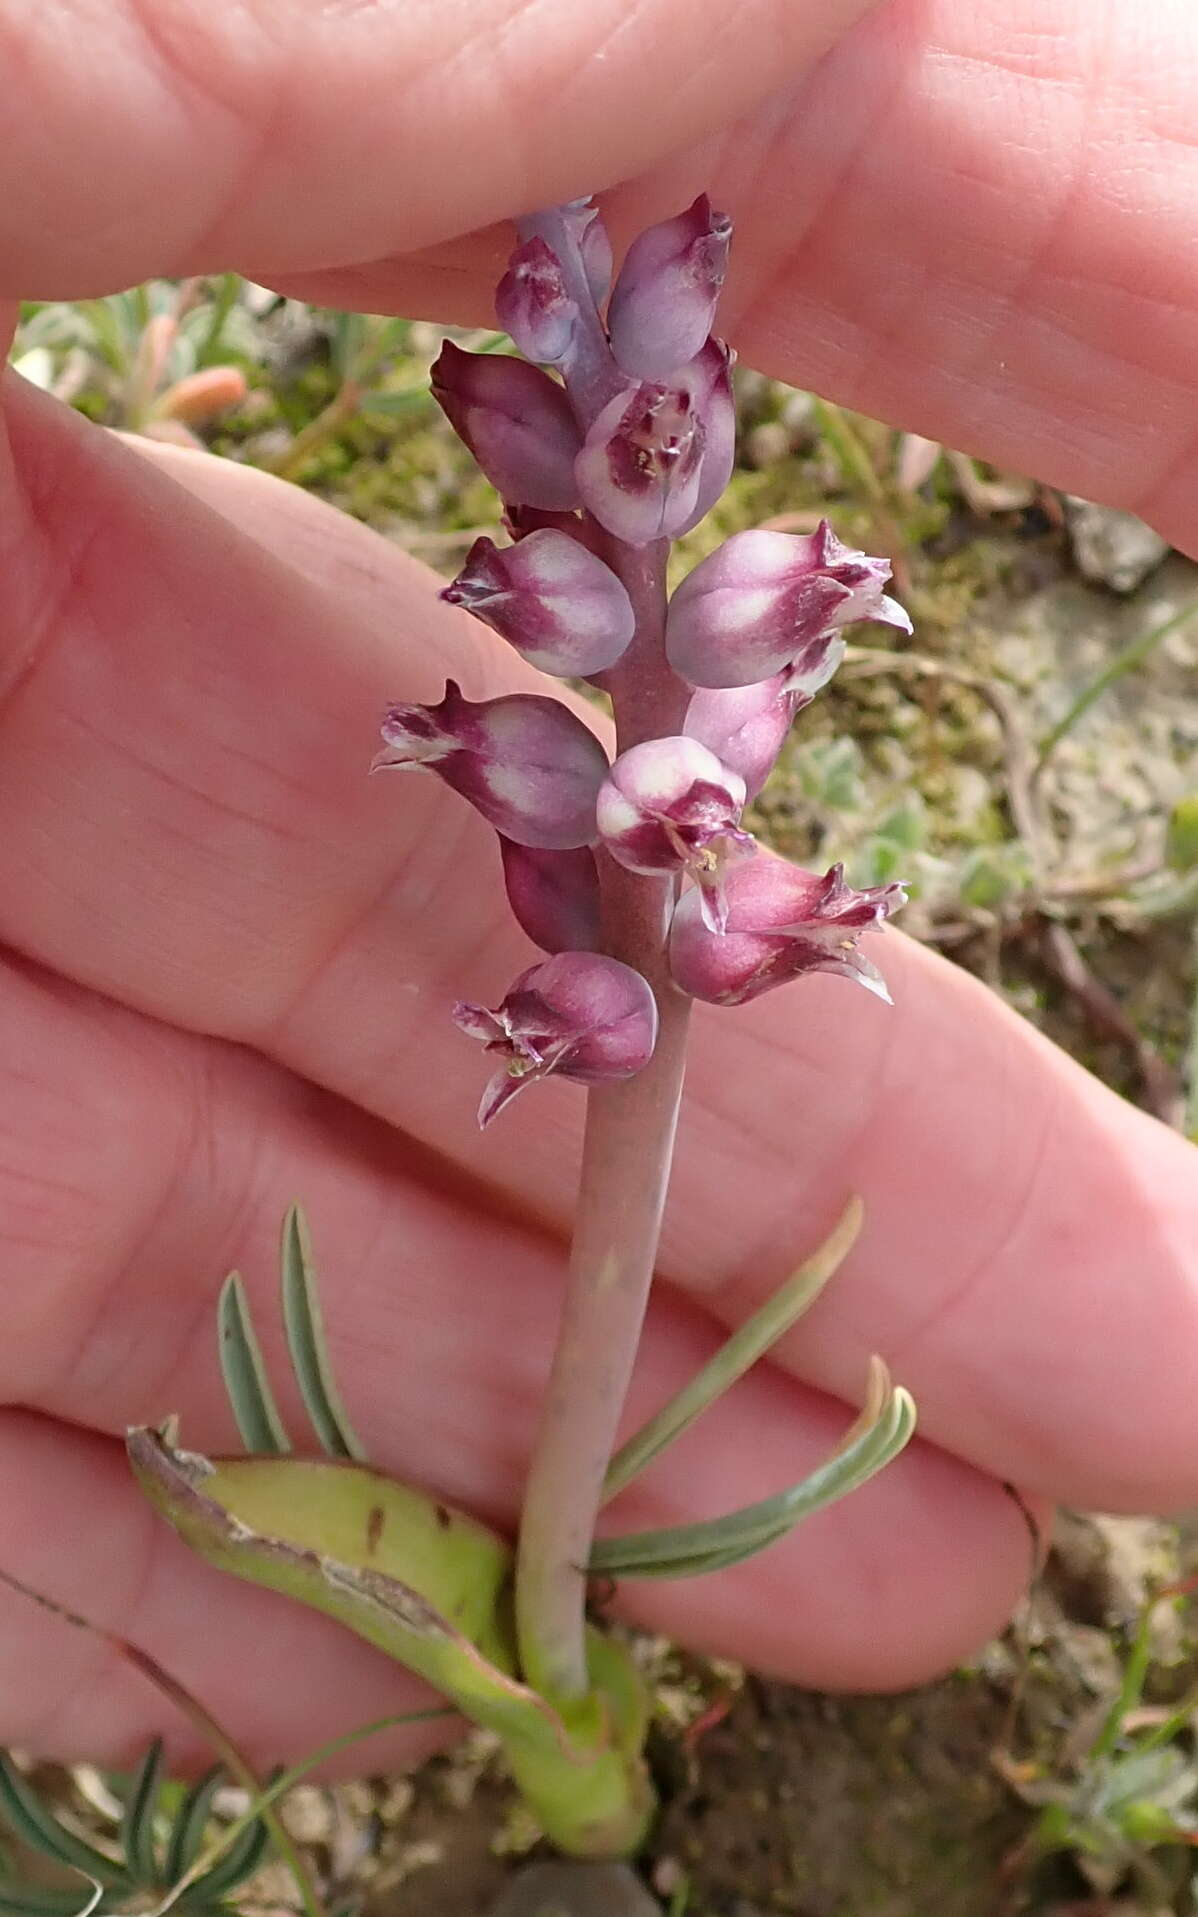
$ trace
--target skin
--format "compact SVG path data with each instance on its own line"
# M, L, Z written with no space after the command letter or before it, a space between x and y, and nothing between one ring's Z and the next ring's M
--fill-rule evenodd
M259 1760L278 1759L421 1693L323 1622L205 1571L149 1513L127 1477L117 1433L176 1408L191 1444L233 1446L213 1359L212 1300L227 1267L243 1268L277 1362L271 1290L278 1217L301 1194L322 1256L332 1353L355 1420L378 1462L503 1522L514 1516L557 1300L583 1110L576 1087L531 1092L481 1140L471 1126L485 1065L447 1019L453 997L495 1002L530 954L506 918L490 835L434 778L363 776L386 701L438 697L447 672L475 699L535 682L486 630L437 601L420 565L292 488L246 469L104 435L8 376L0 454L0 1241L6 1305L0 1364L0 1565L143 1644L201 1694ZM0 295L73 298L154 275L231 268L326 302L481 321L519 209L624 180L605 200L618 240L707 188L738 220L727 329L746 362L1044 480L1138 511L1197 554L1198 169L1189 99L1198 35L1190 0L894 0L889 4L589 0L577 6L177 0L0 0L0 68L11 74L0 153ZM739 1011L702 1013L660 1275L632 1409L642 1416L821 1235L852 1189L867 1197L866 1233L811 1319L622 1502L628 1527L715 1513L795 1480L837 1436L876 1348L920 1399L922 1437L882 1479L747 1567L684 1586L629 1586L620 1604L638 1622L814 1685L900 1687L947 1668L1002 1623L1028 1578L1029 1536L1004 1479L1033 1498L1126 1510L1179 1508L1198 1497L1198 1182L1192 1148L1106 1091L968 977L890 931L871 945L898 1002L890 1011L839 979L815 978ZM0 1741L120 1761L166 1719L166 1707L102 1646L0 1590ZM425 1731L376 1750L378 1762L424 1748Z

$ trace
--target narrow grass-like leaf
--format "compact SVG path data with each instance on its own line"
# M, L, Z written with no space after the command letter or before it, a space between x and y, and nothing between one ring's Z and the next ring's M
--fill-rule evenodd
M306 1409L320 1443L329 1456L365 1462L366 1453L349 1420L335 1387L327 1350L306 1221L298 1205L292 1205L284 1219L281 1256L282 1296L285 1327L292 1363Z
M1192 597L1180 609L1156 624L1122 648L1075 698L1063 716L1040 741L1037 750L1037 773L1042 768L1061 741L1099 698L1114 684L1129 673L1138 669L1163 640L1198 613L1198 599Z
M81 1887L77 1890L48 1888L0 1880L0 1917L80 1917L80 1913L96 1906L95 1887Z
M162 1917L179 1902L194 1902L194 1885L212 1870L242 1836L256 1826L260 1817L313 1770L352 1745L382 1731L396 1726L453 1716L451 1706L435 1706L413 1712L389 1715L343 1733L321 1745L288 1769L280 1772L251 1799L248 1809L220 1831L203 1857L194 1857L151 1917Z
M63 1825L47 1810L30 1784L24 1779L7 1753L0 1751L0 1812L20 1839L39 1852L107 1886L129 1887L128 1875L123 1868ZM76 1907L84 1900L81 1893L76 1899Z
M214 1766L190 1788L175 1818L166 1852L164 1874L167 1883L174 1884L198 1857L211 1816L213 1798L225 1774L223 1765Z
M197 1879L187 1895L187 1902L193 1906L217 1902L233 1890L259 1866L269 1840L267 1827L259 1818L247 1825L231 1843L222 1857Z
M604 1502L615 1496L782 1337L812 1304L847 1255L859 1233L865 1211L860 1198L853 1197L825 1242L721 1347L679 1393L625 1443L612 1458L605 1477Z
M293 1448L273 1397L240 1275L233 1271L223 1285L218 1304L218 1335L220 1362L226 1390L244 1445L254 1455L284 1455Z
M140 1887L154 1887L160 1879L154 1822L163 1774L163 1746L161 1738L156 1738L150 1746L136 1775L129 1784L122 1821L121 1840L128 1873Z
M899 1453L915 1429L915 1405L905 1390L893 1387L883 1362L873 1359L866 1407L836 1451L805 1479L787 1491L719 1519L596 1541L588 1566L593 1575L620 1577L678 1577L700 1575L738 1563L776 1542L804 1518L855 1490Z

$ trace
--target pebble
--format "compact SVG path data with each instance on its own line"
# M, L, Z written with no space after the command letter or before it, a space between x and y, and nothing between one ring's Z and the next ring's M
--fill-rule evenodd
M1071 546L1079 570L1086 579L1105 585L1121 595L1132 592L1163 559L1170 549L1167 542L1151 528L1132 514L1067 495L1064 502Z
M633 1870L625 1864L603 1864L548 1862L526 1866L511 1880L497 1903L490 1908L489 1917L661 1917L661 1909Z

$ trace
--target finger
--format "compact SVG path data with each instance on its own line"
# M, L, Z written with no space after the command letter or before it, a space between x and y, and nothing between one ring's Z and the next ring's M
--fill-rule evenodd
M798 9L775 0L749 0L731 12L715 0L651 0L630 10L623 0L591 0L567 7L523 6L508 0L455 0L449 5L270 4L257 0L232 12L186 0L95 9L75 0L45 13L5 0L0 10L2 64L22 79L10 92L0 184L0 248L6 293L43 298L96 292L158 274L190 272L253 258L277 272L379 257L637 172L673 148L701 137L819 56L869 0L821 0Z
M162 1574L162 1548L147 1543L142 1502L109 1454L75 1442L85 1423L109 1432L178 1412L186 1445L238 1450L217 1372L215 1290L234 1242L286 1423L302 1449L307 1429L282 1351L274 1282L279 1214L299 1188L311 1209L333 1365L372 1459L509 1529L514 1524L548 1362L563 1259L559 1245L424 1182L428 1168L406 1145L238 1049L163 1030L98 998L10 968L0 975L4 1089L22 1087L21 1116L4 1139L3 1246L14 1306L0 1389L63 1420L51 1471L45 1424L7 1420L2 1464L23 1486L19 1497L0 1497L0 1565L134 1638L176 1668L196 1602L142 1590ZM862 1687L900 1685L955 1661L1000 1623L1027 1572L1027 1543L999 1489L921 1444L883 1496L812 1527L779 1555L686 1592L629 1587L623 1607L647 1627L811 1681ZM762 1368L612 1508L616 1529L678 1522L739 1507L799 1477L838 1442L850 1414L820 1394ZM651 1314L628 1422L633 1427L710 1356L719 1334L695 1309L663 1292ZM80 1700L56 1729L86 1749L93 1712L112 1711L111 1684L144 1723L144 1695L100 1645L74 1646L71 1665L25 1663L39 1699L46 1667ZM234 1699L253 1665L253 1616L242 1622L236 1597L224 1586L208 1599L206 1640L232 1668L221 1681ZM294 1748L297 1729L292 1702L266 1707L259 1737ZM310 1704L322 1734L330 1707L344 1704L323 1656ZM118 1561L113 1587L87 1577L90 1552ZM78 1658L102 1665L104 1684L80 1686ZM46 1557L29 1557L39 1509ZM847 1605L830 1592L844 1578L859 1595ZM120 1164L137 1168L133 1186L114 1174ZM167 1589L187 1575L180 1552ZM93 1485L117 1485L90 1507Z
M40 457L60 476L52 510L71 539L97 496L108 501L106 536L75 576L88 616L69 611L10 706L0 757L0 802L11 822L0 856L0 926L23 950L151 1013L257 1046L414 1134L565 1232L572 1202L581 1100L549 1086L480 1142L468 1130L478 1067L443 1015L458 991L493 1000L528 957L501 910L489 834L433 780L404 782L401 806L361 775L358 743L388 693L430 690L435 660L474 640L471 623L428 601L410 563L375 543L353 586L348 557L334 594L311 593L280 557L264 564L247 537L251 498L285 490L245 472L235 482L236 531L143 466L37 398L13 410L15 439L41 420ZM869 1348L900 1357L934 1438L987 1468L1082 1502L1155 1505L1192 1499L1195 1405L1189 1379L1198 1337L1192 1161L1188 1148L1101 1089L960 972L895 938L884 949L898 1012L847 997L842 981L817 979L735 1014L703 1020L663 1259L666 1273L739 1311L816 1239L851 1188L866 1193L871 1234L790 1356L813 1383L853 1396ZM73 493L70 458L46 449L53 434L101 463ZM500 666L480 649L476 690L498 689ZM196 486L217 484L221 467L192 461ZM346 554L361 553L370 535L348 528Z
M1192 78L1198 58L1198 15L1189 0L1159 0L1150 11L1113 0L898 0L873 12L821 63L759 113L672 163L668 176L613 196L619 235L708 189L736 216L736 239L720 323L751 366L1066 489L1142 513L1182 550L1198 551L1197 398L1194 373L1198 306L1198 159L1192 139ZM410 260L390 260L319 278L289 278L290 290L327 302L485 322L509 238L497 230Z

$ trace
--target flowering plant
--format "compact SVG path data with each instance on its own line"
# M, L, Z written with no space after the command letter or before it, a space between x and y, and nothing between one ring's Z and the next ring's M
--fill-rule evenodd
M180 1449L172 1427L131 1434L131 1457L143 1486L195 1548L215 1563L323 1609L425 1676L470 1717L500 1732L516 1775L547 1832L567 1851L616 1856L639 1843L653 1806L643 1755L647 1699L628 1654L587 1619L588 1578L711 1574L759 1550L884 1465L911 1436L914 1408L875 1359L862 1412L837 1452L800 1485L709 1523L595 1540L598 1511L793 1323L847 1251L860 1221L855 1200L826 1244L648 1426L615 1448L653 1271L694 999L732 1007L813 971L831 972L887 996L881 975L859 945L903 900L897 883L855 892L839 870L808 873L759 851L741 816L766 779L792 722L837 668L846 625L872 619L910 630L906 614L885 592L888 564L844 547L825 523L810 538L765 531L736 534L667 593L668 548L708 511L731 476L735 440L730 352L712 332L731 226L702 198L634 242L612 287L611 248L595 206L580 201L529 216L497 294L498 317L524 358L468 353L447 343L433 370L433 393L503 499L510 544L478 539L443 597L497 631L542 672L589 681L609 697L616 727L613 759L578 713L552 696L524 693L473 703L451 682L436 705L395 704L386 715L377 769L427 769L475 807L497 832L512 913L544 957L525 968L491 1008L459 1002L452 1017L492 1060L478 1119L489 1126L516 1095L553 1074L588 1087L587 1128L563 1315L516 1543L369 1468L329 1377L305 1227L294 1212L284 1230L283 1303L293 1367L327 1460L291 1457L237 1279L222 1295L220 1350L249 1459L214 1461Z

